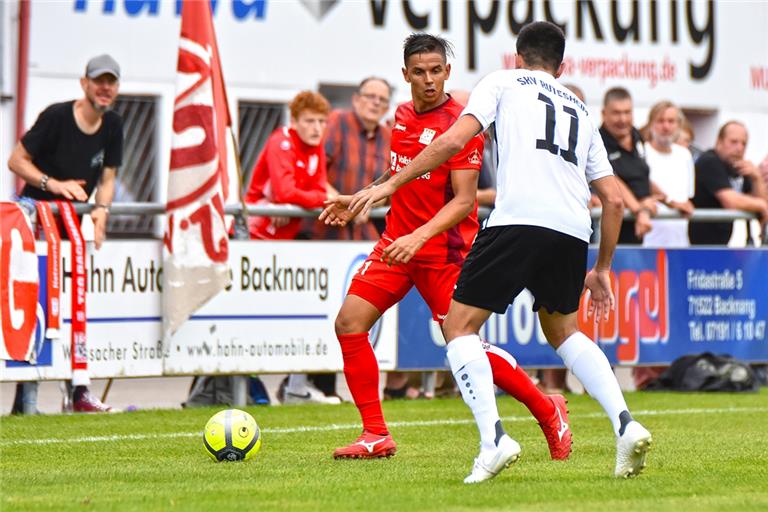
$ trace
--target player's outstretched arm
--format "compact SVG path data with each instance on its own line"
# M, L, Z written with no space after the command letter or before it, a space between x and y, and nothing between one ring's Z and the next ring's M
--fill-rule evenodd
M394 176L379 186L361 191L354 195L349 207L353 211L368 211L377 202L390 196L403 185L437 167L462 149L470 139L481 131L482 126L473 115L464 115L459 118L446 132L437 138L414 158L410 163Z
M336 191L333 195L329 194L330 199L326 200L324 203L325 208L318 218L327 225L331 225L343 227L358 216L360 212L355 212L348 208L352 197L353 196L340 194ZM389 169L386 169L381 176L365 187L363 191L377 186L387 181L390 177Z
M615 176L606 176L590 182L593 189L597 194L602 204L601 221L601 234L598 257L594 267L599 270L610 270L611 263L616 246L623 218L624 203Z
M597 322L602 318L607 319L609 313L614 307L614 298L609 277L612 259L614 254L623 217L624 204L619 186L614 176L606 176L591 182L591 186L598 196L602 204L601 223L601 236L597 259L594 267L587 275L585 279L585 287L590 291L590 298L589 313L594 315Z

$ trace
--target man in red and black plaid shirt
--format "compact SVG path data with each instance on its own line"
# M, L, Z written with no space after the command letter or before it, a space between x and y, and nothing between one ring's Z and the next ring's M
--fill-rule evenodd
M337 110L332 112L328 119L325 143L328 182L342 194L351 194L369 184L389 169L389 156L391 129L380 122L388 111L391 97L391 87L385 79L374 77L367 77L361 82L357 92L352 95L352 110ZM357 240L378 240L379 233L374 224L366 217L357 217L353 223L342 229L325 230L324 237Z

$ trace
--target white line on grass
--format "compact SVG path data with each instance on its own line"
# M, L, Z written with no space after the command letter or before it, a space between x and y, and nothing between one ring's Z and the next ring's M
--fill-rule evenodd
M104 436L87 436L71 438L50 438L13 440L0 442L0 447L6 447L30 445L43 445L73 443L89 443L182 438L199 437L203 432L182 432L178 433L140 434L120 434ZM762 407L729 407L727 408L703 408L656 410L641 410L633 411L633 415L639 418L646 416L695 414L753 413L768 412L768 408ZM324 432L342 430L356 430L361 428L359 423L352 424L334 424L318 426L308 426L265 428L261 431L268 434L288 434L312 432ZM474 419L446 419L412 421L397 421L387 423L393 427L411 427L461 425L474 423ZM531 416L510 416L502 417L503 422L511 422L532 421ZM573 418L598 418L603 417L604 413L593 413L569 415Z

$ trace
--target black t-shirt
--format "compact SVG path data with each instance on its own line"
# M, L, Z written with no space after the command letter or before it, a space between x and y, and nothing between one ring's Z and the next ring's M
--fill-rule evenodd
M729 188L747 194L752 191L752 184L750 180L738 174L735 168L719 158L713 149L701 154L695 164L695 194L692 202L696 208L715 209L722 209L722 206L717 198L716 193L721 190ZM689 236L691 244L704 245L726 245L730 239L732 233L733 221L715 223L689 222Z
M123 135L122 120L116 112L108 111L103 115L101 128L93 134L89 135L82 132L77 126L74 115L74 101L52 104L41 113L33 126L21 139L21 143L32 158L32 162L44 173L58 180L82 179L86 181L84 188L89 197L100 179L104 167L119 167L122 162ZM20 195L40 200L52 200L61 198L28 183Z
M599 130L605 146L607 154L615 175L625 182L637 199L641 200L651 195L650 178L649 179L650 170L645 160L643 141L641 135L636 129L632 128L632 151L628 151L602 126ZM643 241L634 235L635 220L625 220L622 224L618 244L639 244Z

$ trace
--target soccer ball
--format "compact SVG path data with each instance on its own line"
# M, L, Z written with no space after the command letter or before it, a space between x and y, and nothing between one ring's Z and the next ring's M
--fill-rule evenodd
M262 441L259 427L251 415L241 410L229 409L218 412L210 418L205 427L203 439L206 452L215 461L236 461L252 459L260 449Z

